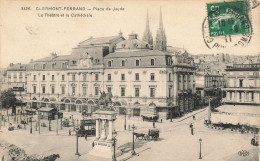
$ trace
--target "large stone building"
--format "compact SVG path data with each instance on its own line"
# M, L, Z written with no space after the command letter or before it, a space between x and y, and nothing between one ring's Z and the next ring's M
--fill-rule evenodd
M252 104L250 105L256 104L260 104L260 65L259 63L257 64L235 64L231 66L226 69L228 81L227 86L227 87L222 89L226 91L227 95L225 99L225 103L230 104Z
M196 84L196 94L201 97L201 101L200 104L208 104L209 98L213 99L217 97L223 97L219 95L221 89L225 87L226 85L226 79L224 74L220 74L219 72L206 73L202 72L196 72L196 78L195 76ZM222 96L222 93L221 94Z
M147 17L147 23L143 38L144 41L138 39L138 35L134 33L129 34L129 37L126 41L121 32L116 36L96 38L90 38L78 44L77 48L73 48L71 55L67 55L59 56L53 53L48 57L33 61L26 65L18 71L10 66L7 71L11 81L17 77L17 74L23 73L26 86L25 88L24 100L32 107L57 107L61 110L82 112L84 109L88 112L93 112L101 91L111 92L113 96L114 107L119 114L128 114L129 116L156 115L164 119L187 112L192 111L194 107L193 96L195 92L195 86L194 82L195 70L193 59L185 50L171 47L167 49L165 32L163 27L161 14L160 21L155 42L155 46L152 46L152 36L149 27L148 14Z

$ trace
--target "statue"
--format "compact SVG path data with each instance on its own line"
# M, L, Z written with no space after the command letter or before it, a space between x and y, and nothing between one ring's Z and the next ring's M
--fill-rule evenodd
M109 106L107 105L112 103L112 97L113 97L111 92L107 93L103 92L105 91L101 92L100 90L100 96L98 101L98 105L100 105Z

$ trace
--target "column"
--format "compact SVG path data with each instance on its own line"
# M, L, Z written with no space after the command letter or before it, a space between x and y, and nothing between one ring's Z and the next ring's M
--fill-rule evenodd
M113 124L113 121L111 120L109 120L109 131L108 135L107 140L112 140Z
M80 84L80 77L81 73L79 71L78 76L78 93L77 91L79 97L80 95L81 97Z
M241 92L241 101L244 102L245 100L245 93L243 92Z
M173 86L174 90L174 94L173 92L174 98L174 105L177 105L177 101L178 89L178 74L176 73L174 73L174 88Z
M188 88L188 75L186 73L185 77L186 81L185 86L185 90L189 89Z
M101 134L101 140L105 140L106 138L105 130L105 126L106 120L102 120L102 125L101 129L102 127Z
M99 132L100 129L100 125L99 127L100 123L99 124L100 120L98 118L96 121L96 139L99 139L100 135L100 130Z
M184 84L183 79L183 75L182 74L180 75L181 79L181 83L180 87L181 85L180 90L183 90Z

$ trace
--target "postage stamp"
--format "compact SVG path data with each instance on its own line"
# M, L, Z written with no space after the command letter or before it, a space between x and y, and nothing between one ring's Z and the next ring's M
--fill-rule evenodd
M237 1L220 2L214 3L207 3L207 15L208 19L209 33L210 37L217 37L221 36L234 35L249 34L252 32L250 26L249 13L247 0L241 0Z

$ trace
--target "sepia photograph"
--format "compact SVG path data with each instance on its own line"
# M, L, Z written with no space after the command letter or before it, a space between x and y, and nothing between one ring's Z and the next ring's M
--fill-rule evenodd
M34 0L0 0L0 161L7 161L259 161L260 94L260 0L254 0L139 0Z

